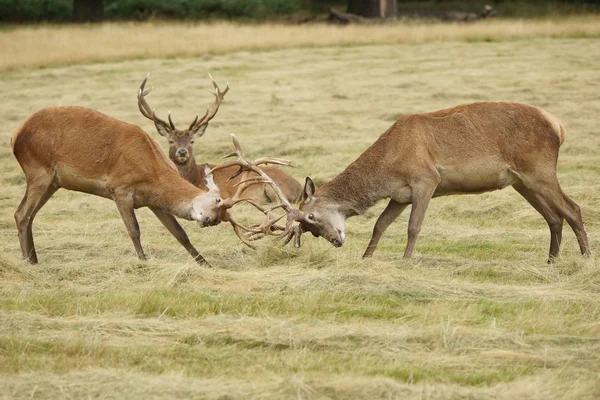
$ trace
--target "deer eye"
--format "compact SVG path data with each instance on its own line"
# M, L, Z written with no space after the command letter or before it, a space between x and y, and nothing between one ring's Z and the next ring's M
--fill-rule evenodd
M222 199L218 198L215 200L217 204L221 202L221 200Z
M307 219L310 221L314 221L313 222L315 221L314 215L315 214L311 213L307 215Z
M174 140L169 140L168 143L170 144L174 144L175 143Z
M192 140L191 139L190 144L193 144L194 142L194 140Z

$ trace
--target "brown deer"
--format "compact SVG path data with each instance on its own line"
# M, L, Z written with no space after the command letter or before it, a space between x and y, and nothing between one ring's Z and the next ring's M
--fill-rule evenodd
M138 107L143 115L154 122L158 133L169 140L169 157L173 162L182 176L196 186L204 189L204 164L196 164L193 152L193 145L195 140L203 136L210 121L216 114L225 95L229 90L229 85L221 92L217 84L209 74L211 80L215 89L215 102L208 106L206 113L202 118L196 118L189 128L181 130L176 128L169 113L168 118L168 123L158 118L150 107L141 93L147 93L144 89L148 76L143 80L138 97ZM281 189L287 200L294 202L299 201L302 191L302 186L297 180L278 168L264 166L260 167ZM225 199L233 197L237 190L236 185L240 182L240 177L228 181L229 176L235 172L235 168L217 170L214 175L215 182L220 189L221 197ZM261 203L276 201L276 195L268 184L261 183L249 187L242 193L244 197L252 199ZM212 169L215 164L209 164Z
M430 199L446 195L480 193L500 189L510 185L520 194L545 218L550 230L549 262L558 255L561 241L563 221L567 221L575 233L582 254L588 257L591 253L579 206L562 191L557 176L557 163L559 148L565 137L565 131L557 118L538 108L516 103L490 103L464 105L429 113L402 116L368 149L335 178L316 191L311 179L307 177L300 209L288 214L288 223L290 218L300 222L300 232L309 231L315 236L322 236L338 248L345 242L344 224L346 218L362 214L379 200L390 197L390 202L376 222L370 242L363 257L371 257L383 233L408 205L412 204L408 227L408 238L404 257L411 257Z
M27 187L25 195L17 209L15 215L21 249L24 257L32 264L38 261L32 234L33 219L40 209L59 188L92 194L114 200L140 259L146 259L140 240L140 232L134 209L147 206L171 233L200 264L206 261L191 244L185 232L174 216L189 220L195 220L201 227L220 223L223 210L218 206L221 202L218 188L209 174L204 175L206 189L196 187L182 177L154 140L140 128L87 108L79 107L52 107L40 110L29 117L17 130L11 138L13 152L25 174Z

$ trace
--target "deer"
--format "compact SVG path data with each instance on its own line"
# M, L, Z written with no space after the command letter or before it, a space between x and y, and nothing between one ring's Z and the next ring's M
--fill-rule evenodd
M408 205L412 205L408 225L408 236L404 257L411 258L430 200L435 197L463 194L475 194L497 190L512 186L547 222L550 232L549 263L559 255L564 219L570 225L575 234L582 255L589 257L591 253L579 206L564 193L558 181L557 168L559 149L565 139L565 131L560 121L547 111L525 104L502 102L480 102L432 112L402 116L364 152L341 173L317 190L311 178L306 178L299 210L286 205L280 206L287 212L287 224L280 236L287 236L286 243L293 237L296 248L300 246L300 237L305 231L324 238L337 248L345 244L345 219L362 214L380 200L391 199L377 220L363 258L372 256L383 233Z
M194 221L201 227L217 225L226 214L221 206L222 200L219 189L210 173L210 167L205 166L203 177L204 187L197 187L182 177L154 140L139 127L119 120L89 108L70 106L45 108L36 112L24 121L11 138L12 150L26 177L26 192L14 215L23 257L31 264L38 263L32 232L33 220L38 212L59 188L86 193L114 200L140 260L147 260L140 241L140 231L135 212L137 208L148 207L167 229L199 264L208 263L190 242L188 236L175 217ZM140 96L146 95L148 91L140 88Z
M205 115L201 118L197 117L187 129L177 129L172 120L170 112L168 114L168 123L157 117L142 94L144 90L148 77L143 81L138 96L138 107L143 116L154 122L157 132L168 140L169 148L169 158L176 166L180 174L191 183L201 188L205 188L204 181L204 164L197 164L193 152L193 145L196 140L203 136L211 119L215 116L224 97L230 88L228 82L226 87L222 92L210 74L208 75L214 87L215 102L207 107ZM293 202L299 201L302 190L302 186L297 180L278 168L263 166L259 167L279 186L288 201ZM225 199L231 198L235 195L240 178L228 180L229 176L234 172L235 168L217 170L214 175L215 184L220 188L221 197ZM252 199L261 203L275 202L276 198L272 189L266 183L259 183L246 188L243 193L244 197ZM207 164L212 168L217 166L214 164Z

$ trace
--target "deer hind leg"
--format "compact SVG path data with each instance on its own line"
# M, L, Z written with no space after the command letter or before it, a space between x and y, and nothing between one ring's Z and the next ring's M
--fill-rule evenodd
M143 261L147 259L141 246L139 225L135 215L133 199L132 195L125 195L123 196L115 196L114 199L122 219L125 224L126 228L131 239L139 259Z
M566 220L576 235L582 255L589 256L591 253L589 246L587 234L584 227L581 215L580 207L564 194L560 186L556 176L545 177L547 176L536 177L522 176L523 183L540 197L557 213Z
M38 172L34 179L27 180L27 186L25 195L17 209L14 215L18 231L18 236L23 256L30 264L36 264L38 261L33 239L32 226L33 221L37 213L58 189L53 183L54 176L46 171Z
M372 237L366 250L362 258L367 258L372 256L382 235L392 222L405 210L408 205L399 203L392 199L379 217L374 227Z
M420 232L421 228L427 208L440 179L430 182L423 181L411 186L412 194L411 198L412 204L411 213L409 218L408 231L408 237L406 249L404 254L404 258L410 258L413 252L417 238Z
M513 188L527 200L533 208L537 210L545 219L550 229L550 245L548 262L551 263L559 254L562 237L562 231L564 218L549 205L545 200L523 184L519 182L513 185Z
M149 207L150 209L157 217L161 222L169 231L184 247L188 252L194 259L194 260L200 264L204 263L209 264L206 261L194 247L191 243L185 231L177 221L174 216L159 209L154 207Z
M573 230L577 238L580 248L581 254L588 257L591 256L591 251L589 245L587 233L584 227L580 207L564 193L561 188L561 193L565 202L565 218Z

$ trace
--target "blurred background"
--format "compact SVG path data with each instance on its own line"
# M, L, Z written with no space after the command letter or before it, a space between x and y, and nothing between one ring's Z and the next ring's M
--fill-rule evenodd
M485 5L489 6L498 17L525 17L529 18L589 13L597 13L600 8L600 0L548 1L537 0L527 1L494 1L478 0L469 2L448 0L409 1L397 0L174 0L170 1L156 0L0 0L0 22L20 23L43 22L92 22L122 20L147 20L154 19L199 20L222 19L241 20L305 22L313 20L326 19L330 14L332 9L365 17L434 18L449 19L462 17L471 20L473 15L480 17L485 15Z

